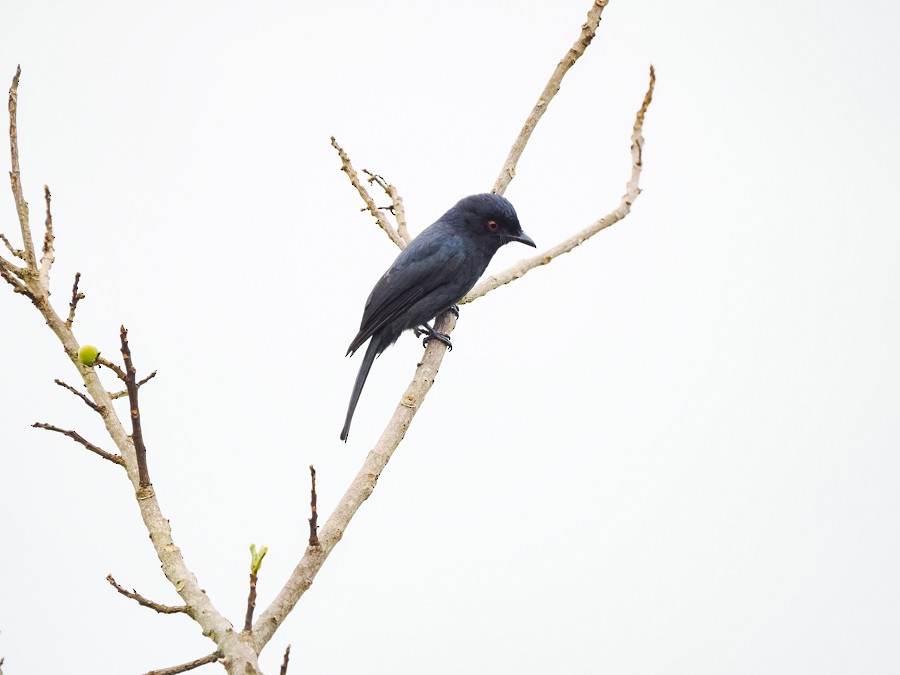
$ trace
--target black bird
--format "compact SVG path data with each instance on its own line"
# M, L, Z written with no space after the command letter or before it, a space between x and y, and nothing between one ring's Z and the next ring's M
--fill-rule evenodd
M534 241L523 232L512 204L503 197L491 194L479 194L463 198L438 220L420 233L400 254L374 287L366 303L359 331L347 350L347 355L352 355L367 340L371 338L353 388L343 429L339 438L346 442L356 405L374 359L395 342L405 330L412 329L427 336L424 340L437 339L450 346L449 337L434 330L427 322L454 306L475 284L498 249L505 244L514 241L535 247Z

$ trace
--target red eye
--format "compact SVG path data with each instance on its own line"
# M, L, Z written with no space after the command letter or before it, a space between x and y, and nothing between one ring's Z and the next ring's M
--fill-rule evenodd
M496 232L499 226L497 222L493 220L489 220L486 224L487 229L492 232Z

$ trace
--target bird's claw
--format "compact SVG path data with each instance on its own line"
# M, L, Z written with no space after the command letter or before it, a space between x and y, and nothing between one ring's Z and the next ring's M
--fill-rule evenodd
M447 346L449 351L452 351L452 344L449 335L437 331L430 326L426 324L414 329L416 336L425 335L422 346L427 347L428 342L435 339L441 342Z
M449 307L448 307L447 311L449 311L453 313L458 320L459 316L460 316L458 304L454 304Z
M426 336L423 340L423 347L427 347L428 343L433 339L435 339L441 342L447 346L448 351L452 351L453 347L451 342L449 336L443 333L438 332L434 332L431 334Z

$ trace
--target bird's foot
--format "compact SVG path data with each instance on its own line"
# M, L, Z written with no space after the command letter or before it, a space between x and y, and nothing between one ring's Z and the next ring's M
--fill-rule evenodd
M424 335L423 346L427 346L428 342L435 339L441 342L447 346L448 350L452 351L452 346L449 335L437 331L427 324L421 326L414 329L414 332L417 337Z
M449 307L448 307L446 311L452 312L455 316L458 319L460 315L459 310L458 304L454 304Z

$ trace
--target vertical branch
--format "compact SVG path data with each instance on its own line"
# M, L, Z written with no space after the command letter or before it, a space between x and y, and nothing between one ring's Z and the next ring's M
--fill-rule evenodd
M286 675L287 673L289 662L289 658L292 645L288 644L285 651L282 664L280 670L280 675ZM2 664L2 660L0 660L0 664Z
M249 634L252 630L253 616L256 605L258 572L268 549L265 545L257 549L255 544L251 544L250 549L251 555L250 578L250 586L245 617L244 632Z
M313 465L309 466L311 477L311 500L310 504L311 510L311 515L308 520L309 524L309 546L319 546L317 518L317 503L316 480L316 472Z
M126 385L129 400L130 412L132 423L132 439L135 449L139 475L139 487L146 487L151 485L147 463L146 449L143 438L138 400L138 386L136 376L136 369L133 363L127 337L127 330L123 325L120 330L121 351L125 365Z
M85 297L84 293L80 292L78 288L80 280L80 272L76 272L72 289L72 294L69 305L69 312L65 323L66 329L71 329L73 323L75 318L75 314L78 302Z
M655 69L651 63L649 70L649 84L642 103L636 115L633 127L631 151L632 155L632 175L626 186L626 193L621 200L630 207L641 191L639 183L642 167L642 151L645 140L642 133L642 129L646 113L652 100L656 80Z
M244 631L247 632L251 631L252 627L252 622L256 604L257 588L257 580L258 578L256 573L251 572L250 577L250 588L247 603L247 607L245 617Z
M50 270L54 261L54 239L51 209L51 194L48 186L44 185L44 191L46 207L45 230L40 264L39 279L41 286L48 297L50 294L50 282L49 278Z
M18 65L9 92L8 109L10 121L9 131L11 164L10 179L22 236L24 249L24 259L28 269L32 272L36 271L36 260L33 241L30 229L28 205L24 198L21 182L17 136L17 91L21 70Z

